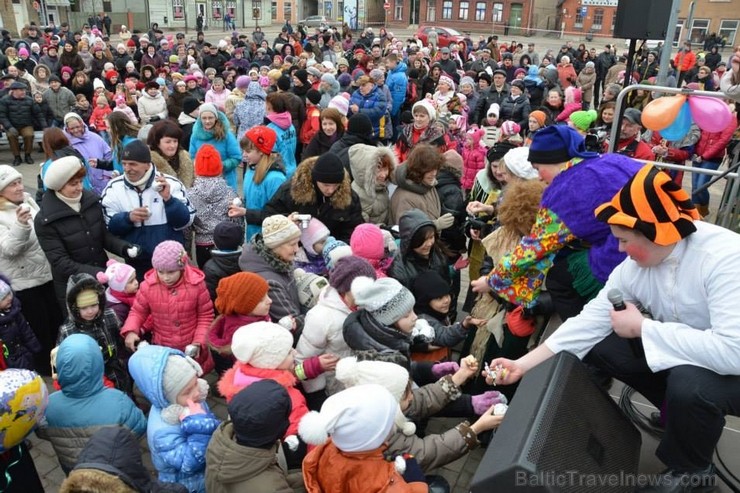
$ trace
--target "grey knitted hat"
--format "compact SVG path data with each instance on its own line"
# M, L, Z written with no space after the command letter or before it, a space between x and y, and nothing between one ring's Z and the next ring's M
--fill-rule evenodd
M365 309L380 323L386 326L390 326L413 310L415 303L414 295L396 280L392 278L382 278L375 281L367 277L358 277L352 281L351 290L353 296L358 307Z

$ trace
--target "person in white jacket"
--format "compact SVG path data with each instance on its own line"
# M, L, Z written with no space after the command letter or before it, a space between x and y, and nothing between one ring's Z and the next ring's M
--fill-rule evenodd
M609 224L620 248L628 257L613 271L601 292L575 317L569 319L539 347L516 361L499 358L490 363L496 377L487 376L488 383L507 384L515 382L530 369L558 352L569 351L637 390L661 411L666 430L655 454L670 469L657 484L637 491L666 492L705 491L716 479L711 465L714 451L722 433L726 414L737 415L740 411L740 307L735 296L740 290L740 235L715 225L698 221L700 217L686 192L673 182L667 174L647 164L607 203L596 209L597 218ZM624 308L610 301L617 289L624 298Z
M144 125L158 121L167 118L168 112L166 101L160 89L159 84L155 81L150 81L146 83L142 96L138 98L137 103L138 113L140 121Z
M736 101L740 102L740 49L739 47L731 57L730 65L721 78L720 83L720 90L728 97Z
M322 290L317 303L306 315L303 330L296 347L296 362L300 363L309 358L325 354L332 354L340 358L349 356L351 352L343 338L343 323L354 307L354 301L350 289L352 282L356 277L363 276L375 279L375 270L369 262L356 256L346 256L337 261L329 276L329 285ZM313 379L302 381L309 409L319 409L327 396L341 390L342 386L335 381L333 371L327 371Z

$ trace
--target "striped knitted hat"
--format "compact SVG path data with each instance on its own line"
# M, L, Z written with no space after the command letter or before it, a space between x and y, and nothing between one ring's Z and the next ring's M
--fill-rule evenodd
M380 323L386 326L390 326L405 316L414 309L415 301L413 294L396 280L392 278L384 278L376 280L362 276L354 279L351 285L351 292L358 307L365 309Z
M692 221L700 219L700 215L690 199L689 195L665 173L648 163L617 193L611 201L601 205L595 211L596 218L611 225L617 225L642 232L651 242L664 246L674 244L697 230Z

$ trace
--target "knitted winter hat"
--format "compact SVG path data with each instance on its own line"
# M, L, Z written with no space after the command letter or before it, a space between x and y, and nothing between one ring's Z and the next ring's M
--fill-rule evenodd
M330 232L326 226L319 220L315 218L312 218L307 227L302 229L301 234L301 243L306 250L314 255L319 255L319 252L316 252L313 245L321 241L325 241L330 236Z
M245 133L245 137L249 139L254 144L255 148L264 154L268 155L272 153L277 139L277 133L272 129L263 125L259 125L251 128Z
M269 369L275 369L282 363L292 350L293 342L293 337L290 331L273 322L256 322L241 327L233 334L231 347L233 354L240 363L247 363L256 368Z
M136 43L133 39L129 39L126 43L126 47L136 47Z
M322 253L327 269L331 270L339 259L353 254L350 247L345 242L335 239L333 236L329 236L325 242L324 249Z
M214 104L210 103L204 103L200 105L200 110L199 115L202 115L201 116L205 113L209 113L213 114L217 119L219 115L219 114L218 110Z
M368 116L363 113L356 113L349 118L347 130L347 134L360 136L367 138L373 134L373 126Z
M106 264L106 270L103 272L98 272L96 276L97 280L102 284L107 284L114 291L124 292L125 288L128 283L136 273L135 269L130 265L111 259Z
M151 153L149 147L142 141L137 139L130 142L125 146L121 157L121 161L132 161L140 163L151 163Z
M57 191L61 190L64 186L80 169L84 169L84 165L80 159L75 156L66 156L52 161L43 177L43 181L46 188L52 190Z
M326 278L313 273L307 272L303 269L299 268L294 270L294 277L296 282L296 286L298 291L299 301L302 306L308 309L312 308L316 303L321 290L329 284Z
M521 131L521 127L518 123L509 120L504 122L501 127L501 131L504 136L512 136L517 134Z
M595 214L598 220L614 225L618 225L641 232L651 242L664 246L676 243L696 231L695 221L701 218L688 193L672 180L669 175L650 164L646 164L640 171L627 182L611 201L603 204L596 209Z
M11 294L12 290L9 284L8 284L4 281L0 279L0 300L4 300L9 294Z
M351 284L354 279L361 276L376 279L376 274L375 270L369 262L355 255L351 255L340 258L336 261L334 266L329 273L329 283L341 296L351 291Z
M276 85L281 91L287 91L289 90L291 85L291 81L289 77L287 75L283 75L278 78ZM301 71L299 70L300 71L296 71L296 73Z
M300 238L300 231L299 227L285 216L281 215L275 215L265 218L262 224L262 234L264 245L268 248L272 249L296 239Z
M214 305L220 314L225 315L231 315L235 314L248 315L252 313L255 308L269 291L269 287L267 281L259 275L249 272L239 272L230 276L221 279L216 289L216 297Z
M213 236L214 244L217 250L230 252L238 251L244 240L244 232L241 225L233 221L222 221L215 226Z
M590 110L586 111L578 111L574 112L569 116L569 120L580 130L585 132L589 129L592 124L597 120L598 114L595 110Z
M526 180L537 179L539 178L539 173L528 160L529 150L527 147L518 147L508 151L503 157L506 168L514 175Z
M497 119L498 118L500 114L500 106L496 103L492 103L489 108L486 114L486 116L493 116L495 115Z
M93 81L93 86L94 90L100 89L104 89L105 87L104 83L98 78L96 77Z
M188 260L187 254L183 246L180 242L172 240L167 240L158 244L155 248L152 255L152 265L154 269L161 271L169 271L184 270Z
M7 165L0 165L0 191L4 190L7 186L18 179L22 179L21 173L17 171L14 167Z
M385 240L382 231L377 225L370 223L363 223L356 227L352 233L350 240L350 244L353 254L364 259L378 261L384 258L385 254Z
M392 430L399 407L393 396L382 386L375 384L368 384L349 388L331 396L323 404L320 413L313 411L305 415L299 423L299 434L305 442L314 445L324 444L331 435L335 447L345 452L358 452L374 450L381 446Z
M364 277L358 277L352 281L351 290L353 296L358 307L366 309L378 322L386 326L390 326L413 310L415 300L410 291L393 278L382 278L375 281Z
M117 71L113 70L108 70L110 71L105 72L105 78L110 81L114 78L120 77ZM62 74L64 71L64 69L62 69Z
M250 81L251 83L251 79L249 76L243 75L237 78L235 83L235 87L243 91L244 91L248 88Z
M341 95L337 95L331 99L328 105L328 108L333 108L338 110L342 116L346 116L349 110L349 102L346 98Z
M334 153L327 152L320 156L315 163L311 173L313 181L330 184L338 184L343 182L345 177L345 168L338 156Z
M318 91L314 89L310 89L306 94L306 99L314 105L318 105L321 99L321 93Z
M304 85L308 84L308 72L304 69L299 69L294 72L294 76Z
M270 379L262 379L253 383L236 393L227 406L228 414L233 424L234 438L239 445L247 447L268 449L274 447L276 442L284 436L290 424L290 416L292 409L290 397L285 387Z
M425 110L430 119L430 122L436 120L437 115L436 110L433 105L430 101L426 99L422 99L414 104L412 107L412 114L416 112L419 109Z
M20 48L18 51L18 56L29 56L29 51L24 47L25 48Z
M575 130L565 125L551 125L540 130L535 133L529 149L529 161L534 164L557 164L566 162L575 157L580 157L585 159L598 157L598 153L586 151L584 138Z
M529 115L530 118L534 118L538 123L540 127L544 127L546 122L547 118L546 114L543 111L539 110L534 110L536 111L532 111Z
M460 79L460 84L461 89L463 85L468 85L472 87L475 88L475 82L473 78L468 76L465 76Z
M515 77L521 74L525 75L525 76L527 75L527 71L523 68L517 68L514 73Z
M85 289L77 294L75 301L75 306L79 309L99 304L100 300L97 292L93 289Z
M197 99L192 97L186 97L183 101L182 114L189 115L195 111L199 107L199 103Z
M216 177L222 175L223 167L220 154L211 144L203 144L198 150L195 157L194 169L196 176L209 177Z
M164 395L167 400L170 404L175 404L180 393L191 381L195 376L196 378L202 374L202 370L196 361L181 354L172 354L167 357L167 361L162 376L162 383Z
M413 287L414 296L416 301L416 305L427 308L430 301L451 294L451 286L439 273L433 270L421 271L414 280Z
M441 75L438 81L438 85L441 84L446 84L453 92L455 89L455 84L451 77L450 77L446 75Z
M510 85L513 87L517 87L518 88L523 92L524 92L525 88L524 82L522 80L516 79L512 81Z

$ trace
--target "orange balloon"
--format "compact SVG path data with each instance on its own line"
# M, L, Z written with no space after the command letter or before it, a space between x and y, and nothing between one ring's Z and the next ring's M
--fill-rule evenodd
M654 131L659 131L666 128L672 124L678 115L686 99L686 95L680 95L676 96L665 96L651 101L644 109L642 113L642 124L644 127Z

